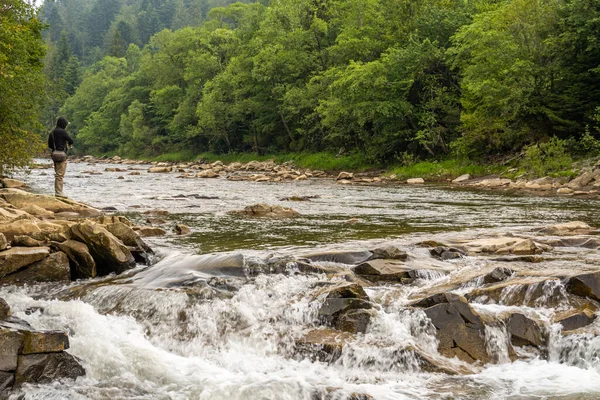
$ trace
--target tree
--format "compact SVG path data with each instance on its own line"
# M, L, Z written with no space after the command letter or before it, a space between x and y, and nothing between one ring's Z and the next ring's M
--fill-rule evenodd
M45 49L41 34L43 25L38 18L37 9L22 0L4 0L0 6L0 94L0 125L2 129L2 140L0 140L0 175L12 169L26 165L30 159L41 146L39 135L36 131L40 126L38 119L40 108L44 93L43 59L45 54Z

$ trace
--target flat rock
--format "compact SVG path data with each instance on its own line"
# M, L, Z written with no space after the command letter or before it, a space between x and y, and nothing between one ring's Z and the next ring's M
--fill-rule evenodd
M62 252L57 252L51 254L42 260L31 264L26 268L0 278L0 283L5 284L18 284L48 282L69 282L71 274L69 261L66 255Z
M543 233L551 235L560 236L571 236L583 234L588 234L594 231L595 229L586 223L579 221L574 221L570 222L558 224L545 227L540 230Z
M301 256L314 262L331 262L354 265L362 263L370 259L374 255L370 251L364 250L351 251L340 251L339 252L331 251L319 253L315 253Z
M146 226L136 226L132 228L141 236L146 237L162 236L166 235L166 231L164 229L156 227Z
M16 271L23 267L44 259L44 258L48 257L50 248L46 247L12 247L14 248L0 252L0 278Z
M452 183L456 183L454 184L465 182L473 178L471 176L470 174L464 174L452 180Z
M20 351L22 342L22 334L16 330L4 327L0 327L0 371L13 371L17 368L19 351Z
M244 210L233 211L229 212L230 214L254 217L271 218L293 218L301 216L298 212L290 208L277 205L273 206L265 204L256 204L249 206L245 207Z
M68 335L62 331L23 331L23 346L21 350L21 354L47 353L60 352L69 348L69 342Z
M40 384L49 383L61 379L69 378L72 379L85 375L85 370L73 356L66 352L55 353L20 355L15 375L15 387L19 387L25 383L35 383Z
M368 280L378 282L382 281L410 283L410 282L418 277L415 270L407 267L402 261L377 259L362 263L351 269L354 273Z
M590 310L586 309L581 311L577 311L571 315L565 316L555 321L563 326L563 331L570 331L582 328L587 326L591 324L595 321L596 315Z
M12 241L15 236L22 235L30 235L41 232L40 228L35 220L19 219L11 222L5 223L0 223L0 231L5 237L8 242Z
M27 188L28 186L26 183L19 180L7 178L3 178L1 179L0 180L0 187L3 188Z
M423 178L411 178L406 181L407 184L424 184L425 182Z
M147 172L152 173L168 173L172 172L172 167L150 167Z

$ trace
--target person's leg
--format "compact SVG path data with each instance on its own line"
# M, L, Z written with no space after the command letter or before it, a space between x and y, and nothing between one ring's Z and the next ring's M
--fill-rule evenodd
M55 162L54 164L55 170L55 196L66 197L63 192L64 178L67 166L67 160L59 163Z

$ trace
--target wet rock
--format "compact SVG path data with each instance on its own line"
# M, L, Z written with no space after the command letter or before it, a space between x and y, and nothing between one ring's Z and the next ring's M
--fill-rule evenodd
M88 246L91 255L96 263L97 273L100 277L114 272L118 274L135 266L135 260L129 249L119 240L112 234L100 225L95 223L87 222L75 225L71 229L71 234L73 238L84 243Z
M163 219L159 218L147 218L146 222L152 225L163 225L167 223L167 221Z
M22 338L22 334L14 329L3 327L0 326L0 371L13 371L17 368L19 352L21 348Z
M567 280L566 288L568 292L577 296L587 297L595 300L600 302L600 271L595 273L590 273L578 275L572 277Z
M591 324L596 320L596 316L592 311L585 309L587 310L579 311L568 316L555 321L562 325L564 331L571 331L577 329L582 328Z
M396 260L400 260L404 261L408 258L408 254L404 251L394 246L388 245L390 246L385 246L376 248L371 251L372 255L372 259L383 259Z
M360 285L353 283L342 283L321 289L317 294L317 296L325 295L325 299L319 310L319 318L326 324L339 330L352 333L365 332L372 315L369 311L373 306L364 290Z
M229 212L230 214L246 216L268 218L290 218L299 217L300 215L298 212L290 208L279 206L280 205L273 206L265 204L258 204L245 207L244 210L232 211Z
M0 278L1 278L18 270L23 267L44 259L44 258L48 257L50 248L46 247L36 247L32 248L26 247L14 247L10 249L0 252Z
M511 254L521 255L525 255L540 254L545 250L541 246L537 244L533 241L529 239L526 239L514 245L510 250Z
M5 284L19 284L39 282L66 282L70 281L70 267L68 258L63 252L57 252L51 254L43 260L30 264L27 268L8 275L0 279L0 283Z
M457 184L455 183L460 183L465 182L471 179L472 178L470 174L464 174L460 176L453 180L452 179L452 183Z
M68 240L61 243L52 243L52 245L60 250L60 251L65 253L69 260L70 274L72 280L93 278L97 276L96 267L96 263L90 253L87 245L81 242L73 240Z
M549 245L556 247L575 247L592 249L596 249L600 248L600 239L595 238L581 237L562 237L564 238L552 239L545 242Z
M490 179L485 179L479 182L472 184L473 186L477 186L487 188L498 188L505 187L511 184L512 180L508 179L498 178L492 178Z
M191 233L191 229L187 226L182 224L176 224L174 228L174 232L178 235L187 235Z
M335 324L336 328L344 332L355 333L366 333L367 329L369 325L370 321L375 315L374 311L369 309L356 309L354 310L349 310L342 314L337 320Z
M23 342L21 352L21 354L48 353L60 352L69 348L69 340L67 334L62 331L33 331L29 330L27 331L22 331L23 337Z
M150 173L168 173L172 172L172 167L150 167L147 172Z
M10 372L6 372L0 371L0 399L3 396L4 392L12 388L14 383L14 374Z
M446 297L449 303L441 303L426 309L425 312L427 316L436 328L436 335L439 341L438 350L441 354L447 357L457 357L464 361L472 363L479 361L485 364L492 360L486 349L484 325L479 315L474 311L463 297L457 295L447 294Z
M425 182L423 178L411 178L406 181L407 184L424 184Z
M545 227L540 230L543 233L551 235L560 236L572 236L582 234L588 234L594 231L594 228L584 222L578 221L573 221L571 222L558 224Z
M511 277L514 272L511 269L503 267L497 267L483 277L483 283L488 284L500 282L505 280Z
M354 176L354 174L349 172L340 172L337 177L336 180L336 181L345 180L352 180Z
M448 292L449 293L437 293L429 296L417 301L410 304L411 307L428 308L440 304L449 303L450 299L454 299L454 295Z
M128 225L122 222L117 222L105 225L105 228L118 239L123 242L126 246L132 247L137 253L141 253L141 258L146 261L153 252L149 246L142 240L139 234L135 231Z
M510 335L511 343L516 346L523 346L530 345L539 348L547 344L547 338L539 323L519 313L517 313L510 316L507 322L507 330Z
M544 258L539 256L531 255L520 255L522 256L506 255L508 256L496 257L498 258L493 258L492 261L501 262L520 262L535 263L539 263L544 261Z
M410 268L406 268L403 262L395 260L384 260L378 259L362 263L352 269L353 272L361 277L373 282L383 282L381 281L393 282L410 283L417 277L414 270Z
M167 216L170 214L169 211L165 210L157 209L153 209L155 210L149 210L144 212L143 214L147 215L158 216Z
M166 235L166 231L164 229L156 227L146 226L136 226L132 228L142 237L145 237L162 236Z
M435 258L443 260L448 260L462 258L467 254L465 252L456 248L440 246L430 249L430 254Z
M35 383L40 384L49 383L56 380L67 378L74 379L85 374L85 370L73 356L66 352L61 352L57 353L33 354L19 356L19 360L15 375L15 387L19 387L25 383Z
M0 233L0 251L7 249L9 243L4 234L2 233Z
M357 251L348 251L330 252L316 253L302 256L304 258L314 262L331 262L354 265L362 263L370 259L374 255L370 251L362 250Z
M0 321L3 320L4 320L11 316L11 313L9 305L8 305L4 299L0 298Z
M323 362L332 362L340 356L345 345L353 338L353 334L332 329L315 329L308 332L296 341L297 350L302 354Z
M470 301L476 301L486 303L496 303L510 306L515 305L554 307L572 303L575 299L565 296L565 292L562 284L559 278L535 277L513 277L512 279L492 284L488 287L476 288L464 295Z

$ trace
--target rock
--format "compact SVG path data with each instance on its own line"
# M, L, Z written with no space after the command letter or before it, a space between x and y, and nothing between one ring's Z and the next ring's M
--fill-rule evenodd
M546 336L537 322L519 313L517 313L510 316L507 323L507 330L510 335L511 343L516 346L520 346L531 345L539 348L545 345L547 341Z
M442 293L437 293L417 301L410 304L410 306L414 307L425 308L429 308L439 304L448 303L452 300L454 300L453 294L448 292Z
M36 247L32 248L24 247L14 247L10 249L0 252L0 278L1 278L18 270L23 267L41 260L49 256L49 247Z
M0 233L0 251L7 249L9 243L4 234L2 233Z
M167 223L167 221L163 219L159 218L147 218L146 222L152 225L163 225Z
M70 212L75 212L83 216L96 216L101 213L97 210L84 204L78 203L66 198L57 198L53 196L29 193L18 189L0 189L0 199L3 199L18 209L23 209L31 205L35 205L41 208L55 213L67 211Z
M511 277L514 272L511 269L503 267L497 267L483 277L483 283L488 284L500 282L505 280Z
M187 226L182 224L176 224L174 228L174 232L178 235L187 235L191 233L191 229Z
M447 260L456 259L464 257L466 253L460 249L442 246L439 246L429 250L432 257L437 258L443 260Z
M0 371L0 396L3 396L4 392L12 388L14 383L14 374L10 372L6 372Z
M373 310L365 309L356 309L352 310L349 310L339 316L337 321L334 326L341 331L345 332L354 333L366 333L369 324L372 317L376 316L375 315Z
M20 235L30 235L41 232L41 230L35 221L23 219L19 220L16 220L10 223L0 224L0 233L2 233L7 241L12 241L15 236Z
M245 209L240 211L231 211L230 214L234 214L239 215L256 217L273 218L293 218L301 216L298 212L290 208L284 207L278 205L272 206L265 204L256 204L254 205L245 207Z
M13 237L13 239L11 243L13 247L39 247L47 245L47 243L32 238L32 237L24 235L18 235Z
M172 172L172 167L151 167L148 169L148 173L168 173Z
M10 306L8 305L4 299L0 298L0 321L4 320L11 316Z
M479 361L485 364L491 361L491 357L486 348L485 337L485 327L479 315L474 311L463 297L451 294L445 294L448 302L435 305L425 310L427 316L436 328L436 335L439 341L438 350L441 354L447 357L457 357L462 360L471 363Z
M96 264L97 273L100 277L114 272L118 274L135 266L135 260L129 249L119 240L112 234L100 225L92 222L85 222L71 227L71 234L73 238L86 244Z
M19 352L21 348L22 340L22 334L14 329L4 327L0 327L0 371L13 371L17 368Z
M30 204L22 208L22 212L23 210L29 214L40 217L48 217L54 215L54 212L47 210L44 209L34 204Z
M571 222L558 224L550 226L545 227L540 230L543 233L551 235L560 236L571 236L583 234L588 234L594 231L594 228L584 222L578 221L573 221Z
M368 310L373 309L373 304L369 302L369 298L360 285L353 283L341 283L328 287L324 288L317 292L317 296L325 295L325 299L319 310L319 316L322 322L330 326L340 330L352 333L365 332L372 314Z
M137 171L132 171L134 172L130 172L128 175L134 176L138 176L142 174L141 173Z
M26 212L21 210L8 207L0 207L0 221L4 224L15 220L16 219L27 219L32 217ZM0 199L0 204L8 205L7 203Z
M143 226L136 226L132 228L137 232L143 237L162 236L166 235L166 231L163 229L157 227Z
M588 171L587 171L570 181L567 185L568 188L575 190L580 189L587 186L594 180L595 176L594 172Z
M600 301L600 272L596 272L594 273L590 273L578 275L572 277L567 280L566 288L569 293L579 296L586 297L590 298L597 301Z
M457 183L461 183L469 180L472 179L471 175L469 174L464 174L452 180L452 183L457 184Z
M425 182L423 178L410 178L412 179L408 179L406 183L409 184L424 184Z
M511 254L522 255L528 255L539 254L545 251L533 241L530 239L526 239L519 242L513 246L510 250Z
M308 332L296 341L297 350L302 354L324 362L330 362L335 360L341 355L343 348L354 336L349 333L327 328L328 329L315 329Z
M569 188L563 187L564 188L560 188L557 190L557 194L571 194L575 191Z
M170 214L169 211L165 210L157 209L153 209L155 210L149 210L144 212L143 214L147 215L158 216L166 216Z
M465 297L471 301L501 304L507 306L511 306L516 305L520 306L547 307L553 307L564 306L565 301L570 304L573 299L565 298L564 291L559 278L535 277L517 277L504 281L492 284L487 287L476 288L465 294Z
M345 180L352 180L354 176L354 174L349 172L340 172L337 177L336 180L336 181Z
M314 262L331 262L354 265L362 263L370 259L374 255L370 251L362 250L356 251L349 251L329 252L317 253L301 256L304 258Z
M508 179L494 178L490 179L486 179L474 184L474 186L478 186L486 188L498 188L507 186L511 184L512 180Z
M371 250L372 255L372 259L381 259L400 260L405 261L408 257L406 252L394 246L389 245L387 246L379 247Z
M379 282L383 281L394 282L410 283L416 278L415 271L410 268L406 268L404 262L393 260L379 260L373 260L362 263L357 266L352 268L353 272L361 277L373 282Z
M85 375L85 370L73 356L66 352L61 352L57 353L33 354L19 356L19 360L15 375L15 387L19 387L25 383L33 383L40 384L49 383L59 379L69 378L72 379Z
M69 260L65 254L61 252L57 252L51 254L42 260L29 265L27 268L0 278L0 283L5 284L28 284L36 282L69 282L71 276Z
M196 175L197 178L218 178L220 175L213 170L211 169L207 169L209 170L204 170L200 172L199 171Z
M564 331L570 331L584 327L589 325L595 321L596 316L591 310L585 309L555 321L562 325Z
M26 183L15 179L6 178L2 178L1 180L0 178L0 188L27 188L28 186Z
M65 253L69 261L70 271L70 276L72 280L93 278L97 276L96 269L96 263L90 253L87 245L81 242L73 240L68 240L61 243L52 243L52 245L60 250L60 251Z
M67 334L62 331L23 331L23 346L21 350L21 354L47 353L60 352L69 348L69 340Z
M150 247L141 239L140 235L129 226L122 222L116 222L111 224L105 225L106 229L125 244L125 245L130 247L130 250L135 258L136 262L148 263L150 260L150 256L154 253Z

